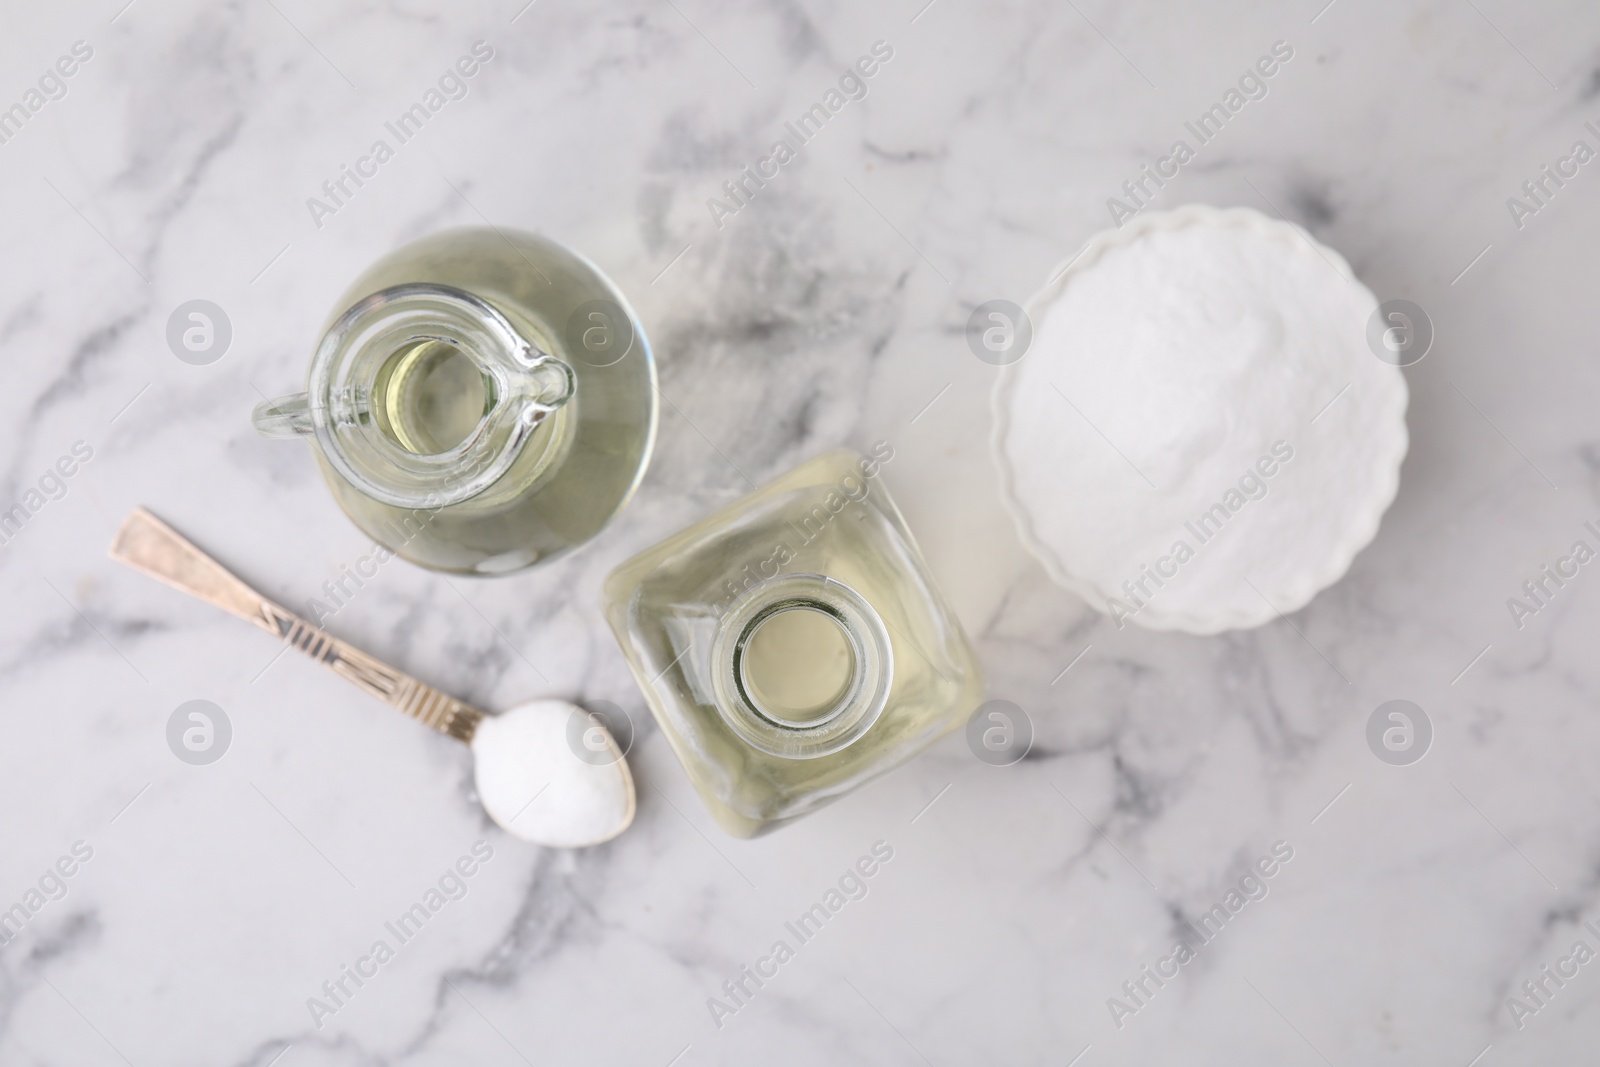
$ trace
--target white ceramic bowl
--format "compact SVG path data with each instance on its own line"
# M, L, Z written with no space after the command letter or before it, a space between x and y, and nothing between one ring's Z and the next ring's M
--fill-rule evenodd
M1361 403L1359 424L1348 414L1322 419L1300 431L1327 458L1347 445L1356 469L1341 470L1342 499L1316 501L1317 515L1273 515L1287 533L1283 543L1293 544L1296 523L1317 533L1303 542L1321 542L1259 590L1220 591L1202 603L1175 603L1172 596L1153 595L1129 620L1148 628L1204 634L1256 626L1299 609L1345 574L1357 552L1370 543L1398 489L1400 467L1409 445L1405 421L1408 391L1399 368L1379 361L1367 348L1363 331L1354 331L1346 343L1352 382L1360 382L1360 395L1343 397L1338 403ZM1051 483L1037 469L1028 475L1029 488L1021 488L1009 452L1013 393L1030 359L1037 359L1044 325L1058 299L1113 251L1158 231L1195 227L1240 227L1261 240L1281 243L1291 256L1320 257L1327 284L1353 286L1355 308L1376 309L1378 300L1355 277L1344 257L1319 243L1301 228L1248 209L1188 205L1171 211L1143 214L1119 229L1104 231L1091 238L1083 250L1052 273L1052 279L1025 307L1033 327L1033 350L1002 370L992 394L994 425L992 447L1005 504L1026 547L1055 581L1105 613L1112 614L1112 598L1124 596L1109 576L1105 559L1116 557L1120 537L1130 545L1165 535L1166 530L1136 529L1135 520L1121 528L1102 509L1092 536L1104 543L1095 565L1071 558L1052 542L1074 540L1060 535L1062 516L1045 514L1035 505ZM1081 500L1082 509L1106 508L1104 501ZM1282 413L1260 412L1260 419L1282 421ZM1063 423L1077 417L1065 404L1061 406ZM1086 462L1117 463L1103 456ZM1135 480L1140 476L1130 468L1123 475Z

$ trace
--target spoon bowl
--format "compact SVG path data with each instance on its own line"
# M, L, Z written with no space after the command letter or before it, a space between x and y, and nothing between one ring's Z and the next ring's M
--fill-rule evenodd
M556 847L582 847L601 843L619 835L632 823L636 802L633 782L625 758L608 731L581 708L562 700L541 698L480 720L471 742L479 799L493 820L514 837ZM575 752L571 740L575 718L582 721L583 749Z

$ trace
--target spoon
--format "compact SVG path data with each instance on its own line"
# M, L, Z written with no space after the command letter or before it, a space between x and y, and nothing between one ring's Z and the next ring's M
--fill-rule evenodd
M518 839L552 847L585 847L613 839L630 825L635 812L635 789L626 760L603 725L574 704L556 699L535 700L498 715L488 715L360 651L265 598L145 509L137 508L126 518L109 551L114 559L256 625L331 668L335 673L435 730L468 744L474 753L476 789L487 812L496 823Z

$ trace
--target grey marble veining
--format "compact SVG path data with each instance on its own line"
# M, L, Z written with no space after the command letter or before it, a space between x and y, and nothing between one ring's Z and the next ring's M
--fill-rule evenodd
M1587 565L1518 628L1506 602L1600 521L1593 293L1600 164L1587 163L1521 218L1506 203L1600 126L1600 18L1573 2L1102 3L574 2L435 3L9 4L0 38L0 109L17 102L81 40L92 52L0 147L0 512L21 501L78 441L93 453L0 549L0 909L22 901L79 841L91 854L0 951L0 1064L316 1065L558 1063L1540 1064L1588 1062L1599 1033L1600 965L1574 959L1575 942L1599 949L1600 811L1597 782L1600 598ZM971 357L961 333L976 303L1025 297L1111 218L1107 202L1280 39L1295 57L1156 197L1153 208L1198 201L1285 215L1345 255L1374 292L1421 303L1439 332L1434 352L1409 370L1411 447L1398 500L1348 576L1290 619L1208 639L1117 628L1047 580L1008 529L988 458L990 367ZM110 563L105 546L130 507L146 504L284 604L300 606L366 546L327 496L303 447L256 438L248 415L257 400L298 388L319 327L348 279L394 245L437 228L485 223L545 232L592 257L635 302L657 351L663 406L656 456L637 498L599 540L553 566L497 581L462 581L390 562L333 621L338 634L490 709L542 694L617 702L637 723L638 824L610 845L572 855L509 840L476 806L468 752L362 697L259 634ZM597 610L600 580L620 560L822 449L883 439L897 450L884 475L987 664L992 693L1026 709L1038 735L1028 759L1005 769L979 763L958 735L855 795L769 838L737 843L716 831L651 721ZM306 1005L479 839L494 853L454 900L319 1029ZM720 1028L707 1004L878 841L894 858ZM853 100L736 213L707 206L878 40L894 51ZM479 40L494 57L331 214L307 206ZM1292 850L1253 900L1127 1016L1109 1009L1280 842ZM1366 747L1367 716L1395 697L1424 707L1436 734L1422 762L1388 767ZM195 697L226 708L235 737L221 762L189 767L166 748L167 716ZM197 297L226 310L234 338L222 360L192 367L167 350L167 316Z

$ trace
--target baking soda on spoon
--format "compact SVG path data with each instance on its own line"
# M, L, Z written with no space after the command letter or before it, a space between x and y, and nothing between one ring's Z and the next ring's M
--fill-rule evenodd
M479 721L471 743L476 765L476 783L481 802L494 821L514 836L554 847L581 847L609 840L627 828L634 815L635 797L621 751L604 727L591 720L577 744L570 742L572 718L588 714L566 701L549 699L533 701Z

